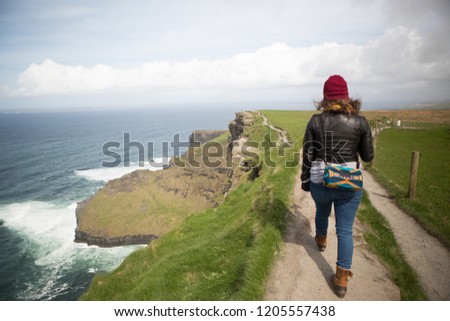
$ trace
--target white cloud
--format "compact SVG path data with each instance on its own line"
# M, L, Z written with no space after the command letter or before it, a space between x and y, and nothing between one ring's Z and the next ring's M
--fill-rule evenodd
M292 47L282 43L275 43L252 52L238 54L228 59L216 60L193 60L186 62L155 61L146 63L136 68L122 69L104 65L89 67L64 65L49 59L40 64L32 64L19 76L18 87L10 93L14 96L39 96L132 93L154 91L184 91L248 91L307 86L311 85L318 86L331 74L342 74L351 85L379 84L380 88L388 84L401 84L404 88L419 82L426 88L427 81L440 80L450 81L450 61L445 57L439 61L428 62L422 58L426 51L423 39L417 30L401 27L388 29L382 36L371 40L366 45L330 43L306 47Z
M419 58L420 54L423 49L423 40L420 36L417 31L404 28L404 27L395 28L387 30L383 36L369 42L362 50L361 59L361 63L367 67L366 74L376 81L383 81L389 83L402 81L413 81L430 73L431 64L421 63Z

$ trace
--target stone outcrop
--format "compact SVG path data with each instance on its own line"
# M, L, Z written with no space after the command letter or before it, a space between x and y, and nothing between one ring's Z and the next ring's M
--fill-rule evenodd
M230 133L228 145L228 151L227 153L228 161L233 164L233 183L237 182L242 175L246 172L255 170L255 175L251 176L258 176L257 172L259 172L260 167L258 164L254 164L254 159L251 157L258 154L258 148L247 145L248 139L248 132L254 123L254 113L246 111L236 112L236 118L228 124Z
M234 120L229 123L229 127L230 137L229 141L234 141L238 139L244 134L244 136L246 136L245 131L249 129L252 125L254 122L254 117L252 112L244 111L240 111L242 112L236 112L236 115Z
M236 113L235 119L229 123L229 128L230 134L228 142L228 150L229 148L228 157L233 158L233 164L239 164L239 161L243 158L241 151L243 150L243 146L248 140L246 133L252 125L254 121L253 113L241 111Z

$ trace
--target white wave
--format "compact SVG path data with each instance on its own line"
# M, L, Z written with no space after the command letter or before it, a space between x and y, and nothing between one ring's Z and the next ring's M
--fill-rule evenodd
M76 226L76 219L75 215L76 203L73 203L67 206L57 205L46 202L30 201L23 203L16 203L0 207L0 219L4 220L4 225L19 232L20 234L33 241L38 247L40 251L36 253L36 264L41 265L56 263L62 258L66 261L74 259L79 254L85 255L91 252L95 255L102 252L120 255L121 252L128 252L131 250L127 247L118 247L109 249L96 247L88 247L86 244L74 243L74 234Z
M146 170L155 171L163 169L163 165L167 165L170 161L166 158L155 158L153 162L150 163L146 162L141 166L137 163L131 163L129 167L105 167L93 169L83 170L75 170L75 175L82 177L89 180L98 181L102 181L106 182L113 179L119 178L136 170Z
M119 265L127 255L141 246L127 246L111 248L102 248L78 243L74 243L74 233L76 226L76 220L75 216L76 202L67 206L57 205L46 202L31 201L29 202L12 204L0 207L0 219L4 221L5 226L16 231L28 241L34 260L35 265L40 267L44 272L36 281L27 285L28 289L22 293L22 299L31 300L50 299L63 291L64 284L62 280L68 271L81 270L90 273L102 270L110 271Z

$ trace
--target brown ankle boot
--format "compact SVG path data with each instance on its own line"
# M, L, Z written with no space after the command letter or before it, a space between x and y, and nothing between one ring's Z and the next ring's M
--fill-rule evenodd
M318 246L320 252L324 251L327 245L327 236L322 236L316 235L315 238L316 243Z
M335 293L339 298L343 298L345 296L347 289L348 277L352 277L353 273L349 270L347 270L343 269L338 266L336 268L336 274L333 274L331 278L331 282L335 291Z

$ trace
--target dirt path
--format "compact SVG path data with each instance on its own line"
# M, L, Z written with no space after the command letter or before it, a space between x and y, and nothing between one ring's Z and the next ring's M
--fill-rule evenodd
M376 209L385 217L396 237L398 243L402 249L406 259L411 266L417 273L420 282L430 300L450 300L450 252L437 240L428 234L424 229L419 226L415 220L400 210L393 202L387 193L373 178L369 173L364 172L364 184L371 202Z
M282 142L288 145L289 146L293 146L293 143L288 139L286 131L280 128L273 126L268 120L266 116L261 113L257 112L258 116L262 117L263 119L263 125L268 127L277 132L278 137L277 139L278 143Z

